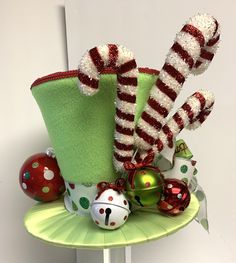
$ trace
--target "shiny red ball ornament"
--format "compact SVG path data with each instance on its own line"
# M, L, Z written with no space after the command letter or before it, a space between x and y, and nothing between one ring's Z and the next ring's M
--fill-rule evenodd
M186 183L180 180L176 179L165 179L164 182L164 187L163 194L161 200L158 204L158 206L159 210L165 213L172 215L177 215L183 212L188 206L190 202L191 196L190 192Z
M57 163L56 159L50 156L45 153L38 153L28 158L21 167L19 176L19 180L21 187L25 194L34 199L38 201L46 202L53 201L59 198L62 193L64 193L65 189L64 181L61 176L59 167Z

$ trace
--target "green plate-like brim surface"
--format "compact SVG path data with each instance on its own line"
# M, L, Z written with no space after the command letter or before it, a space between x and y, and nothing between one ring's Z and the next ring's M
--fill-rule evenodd
M80 216L70 213L65 209L63 200L60 200L49 203L37 204L30 209L27 213L24 220L25 226L28 232L34 236L47 242L55 245L73 248L82 248L97 249L117 247L121 247L145 242L158 239L169 235L184 227L194 219L199 209L198 199L192 194L190 206L180 215L172 217L154 213L137 211L129 216L128 221L121 228L112 231L100 229L99 227L94 224L90 217Z

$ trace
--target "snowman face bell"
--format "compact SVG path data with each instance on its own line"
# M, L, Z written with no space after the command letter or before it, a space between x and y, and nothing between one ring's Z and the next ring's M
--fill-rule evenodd
M100 227L104 229L109 229L111 230L116 229L123 225L127 220L130 212L129 207L128 201L124 195L124 194L119 192L112 189L108 189L101 193L101 195L96 197L93 203L92 204L91 211L91 215L94 222Z

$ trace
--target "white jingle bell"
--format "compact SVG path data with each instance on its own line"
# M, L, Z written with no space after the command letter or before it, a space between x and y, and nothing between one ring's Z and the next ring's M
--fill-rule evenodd
M94 222L100 227L104 229L108 229L111 230L116 229L123 225L126 221L128 218L130 212L129 208L129 204L124 194L121 192L111 189L107 189L97 195L95 199L92 204L90 213Z

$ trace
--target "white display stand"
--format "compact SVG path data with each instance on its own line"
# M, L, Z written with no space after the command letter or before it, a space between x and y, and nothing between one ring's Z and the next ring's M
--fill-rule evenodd
M93 262L100 263L131 263L131 246L121 248L115 249L91 250L81 250L77 249L76 252L76 263L82 263L86 262L93 263Z

